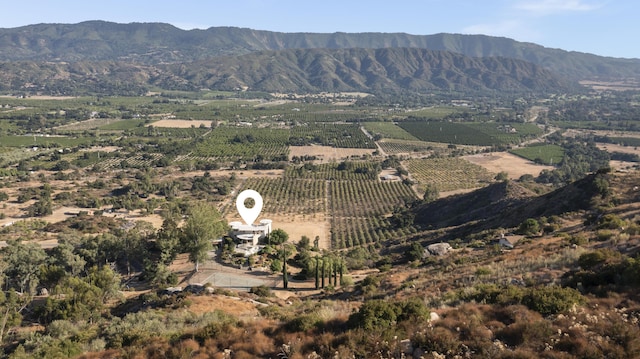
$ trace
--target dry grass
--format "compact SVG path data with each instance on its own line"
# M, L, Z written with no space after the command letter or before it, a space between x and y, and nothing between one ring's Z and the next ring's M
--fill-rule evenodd
M510 179L517 179L526 174L530 174L537 177L543 169L552 170L552 166L539 165L507 152L493 152L495 153L471 155L462 157L470 162L481 166L493 173L507 172Z

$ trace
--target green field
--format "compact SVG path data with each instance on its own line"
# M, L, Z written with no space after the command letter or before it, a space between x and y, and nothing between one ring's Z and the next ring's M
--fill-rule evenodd
M0 147L72 147L93 142L96 138L88 137L52 137L54 136L49 137L28 135L22 136L0 136Z
M418 139L409 133L405 130L395 124L391 122L366 122L362 124L366 130L372 135L379 135L383 137L383 138L387 138L413 141Z
M506 124L490 122L477 122L467 123L432 121L405 121L398 124L409 133L423 141L467 145L492 146L507 145L516 144L541 134L542 130L533 124Z
M561 146L548 144L542 145L535 145L511 150L510 152L516 155L535 162L538 163L550 165L558 164L564 156L564 150Z

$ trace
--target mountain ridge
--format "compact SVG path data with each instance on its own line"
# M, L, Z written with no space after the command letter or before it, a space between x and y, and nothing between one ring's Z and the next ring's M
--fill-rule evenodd
M574 80L632 77L640 77L640 59L629 59L615 58L549 48L527 42L520 42L502 37L440 33L432 35L415 35L403 33L347 33L343 32L327 33L285 33L234 27L212 27L208 29L183 30L166 23L139 23L121 24L103 21L88 21L75 24L44 24L30 25L17 28L0 28L0 61L54 61L58 62L87 60L92 61L121 61L148 64L156 64L200 61L223 55L241 55L259 51L301 48L418 48L455 52L472 57L506 57L528 61Z
M452 52L407 48L359 49L294 49L256 52L237 56L222 56L198 62L149 65L115 61L39 62L32 61L0 63L0 91L32 91L66 95L81 91L97 91L101 88L113 89L130 94L142 94L149 85L165 89L196 90L203 88L232 91L242 89L271 92L296 92L355 91L375 93L387 93L443 91L550 92L575 90L580 85L556 75L541 67L521 60L502 58L473 58Z

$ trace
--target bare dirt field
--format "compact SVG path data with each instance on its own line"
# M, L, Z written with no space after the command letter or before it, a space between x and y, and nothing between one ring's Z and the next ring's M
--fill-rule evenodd
M507 152L495 152L493 153L472 155L462 157L470 162L481 166L493 173L506 172L508 173L510 179L516 179L525 174L530 174L537 177L543 169L553 170L552 166L539 165Z
M635 147L618 145L617 144L601 143L596 143L597 147L602 150L606 151L610 153L615 152L626 153L640 155L640 149Z
M603 90L623 91L634 90L640 89L640 84L637 80L631 79L626 80L614 81L589 81L585 80L580 82L581 85L589 87L596 91Z
M209 128L211 127L212 121L210 120L192 120L170 119L163 119L154 122L150 124L154 127L175 128L185 128L198 127L203 126Z
M596 143L597 147L602 150L606 151L610 153L616 152L623 153L634 154L640 156L640 148L628 146L623 146L615 144L603 143ZM634 169L640 164L633 162L610 160L610 168L617 170L627 170Z
M364 155L372 155L375 150L371 149L358 149L336 148L325 146L290 146L290 157L299 156L315 156L319 158L319 162L328 162L332 160L343 160L355 156L360 157Z

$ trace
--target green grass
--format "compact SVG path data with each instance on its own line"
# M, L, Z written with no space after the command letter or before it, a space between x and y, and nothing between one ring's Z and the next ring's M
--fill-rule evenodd
M96 138L86 137L75 138L67 137L54 137L28 136L0 136L0 146L5 147L72 147L93 142Z
M524 140L533 138L542 133L542 130L533 124L519 124L488 122L454 122L432 121L405 121L399 123L399 126L421 140L428 142L437 142L454 144L488 146L517 144Z
M371 134L374 135L378 134L385 138L414 141L418 139L417 138L395 124L391 122L365 122L363 125L366 130Z
M561 146L548 144L546 145L535 145L511 150L510 152L516 155L535 162L543 164L552 165L557 164L561 161L564 156L564 150Z

